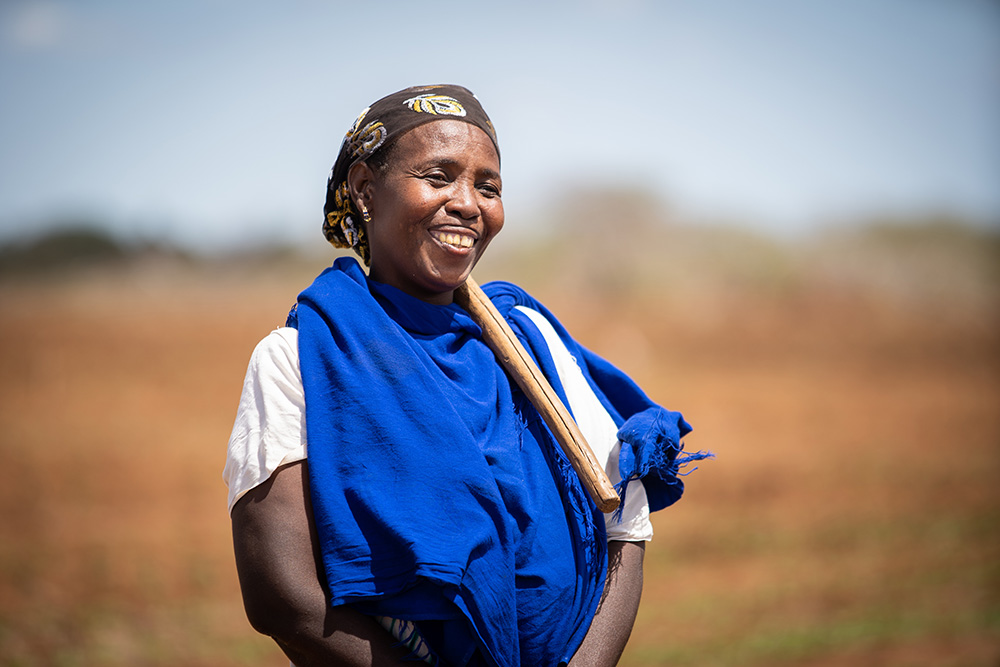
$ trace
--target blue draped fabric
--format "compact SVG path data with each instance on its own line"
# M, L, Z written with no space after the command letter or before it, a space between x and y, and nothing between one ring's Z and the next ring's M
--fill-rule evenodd
M433 306L368 278L353 258L340 258L301 294L288 322L299 329L299 355L306 400L309 471L313 512L332 605L351 604L364 613L414 621L443 665L556 665L569 660L587 632L602 591L607 564L604 518L584 492L572 468L534 408L501 369L481 339L481 330L458 305ZM527 305L546 315L583 366L584 373L619 426L634 413L658 409L624 374L577 345L549 313L520 289L506 282L483 286L565 400L547 345L533 324L514 306ZM640 441L634 460L652 462L645 471L662 471Z
M688 463L714 457L710 452L698 452L682 455L683 447L681 439L693 430L679 412L669 410L653 402L634 381L607 361L577 343L551 312L516 285L500 281L486 284L483 289L511 325L512 329L534 358L566 406L570 405L559 381L555 363L541 334L525 313L517 310L518 305L540 312L551 323L559 338L574 358L601 404L620 428L617 435L622 444L619 457L619 471L623 480L618 486L623 506L629 481L641 479L646 493L650 512L661 510L679 500L684 490L680 469Z

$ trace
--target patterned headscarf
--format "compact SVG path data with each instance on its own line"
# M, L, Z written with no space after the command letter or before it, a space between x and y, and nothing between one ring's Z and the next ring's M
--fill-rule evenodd
M489 136L499 156L499 149L494 128L487 115L471 91L456 85L428 85L408 88L384 97L362 111L346 134L330 176L325 206L323 231L328 241L336 247L354 249L367 265L371 261L366 231L359 221L358 213L350 197L347 182L348 171L357 162L366 160L396 137L420 125L437 120L461 120L477 126Z

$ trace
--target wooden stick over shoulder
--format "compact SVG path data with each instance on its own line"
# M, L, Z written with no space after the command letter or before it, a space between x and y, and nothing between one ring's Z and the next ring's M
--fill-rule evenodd
M606 473L570 414L529 354L520 343L506 321L471 276L454 294L455 301L469 312L475 322L482 328L484 340L494 353L501 365L511 376L536 408L556 438L597 507L605 513L615 510L619 503L619 497Z

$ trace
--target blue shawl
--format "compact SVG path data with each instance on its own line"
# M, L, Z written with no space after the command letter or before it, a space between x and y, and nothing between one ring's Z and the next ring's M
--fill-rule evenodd
M585 493L571 467L534 408L500 368L481 339L481 330L458 305L433 306L368 278L353 258L340 258L301 294L288 323L299 329L299 355L306 400L309 473L313 512L332 605L351 604L364 613L414 621L443 664L515 666L522 664L554 665L568 661L585 636L602 592L607 564L604 518ZM514 306L527 305L549 317L575 357L585 360L583 371L618 424L638 412L660 410L625 375L577 345L553 317L522 290L505 282L484 287L565 401L549 351L536 327ZM648 454L639 433L628 477L669 472L677 457ZM675 500L683 486L669 473L663 483ZM675 429L690 429L676 412Z

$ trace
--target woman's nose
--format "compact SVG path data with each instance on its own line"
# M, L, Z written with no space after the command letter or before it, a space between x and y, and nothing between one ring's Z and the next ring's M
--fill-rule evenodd
M480 212L478 198L478 194L474 184L465 182L460 180L453 183L453 191L449 201L449 210L453 211L465 219L471 219L479 216Z

